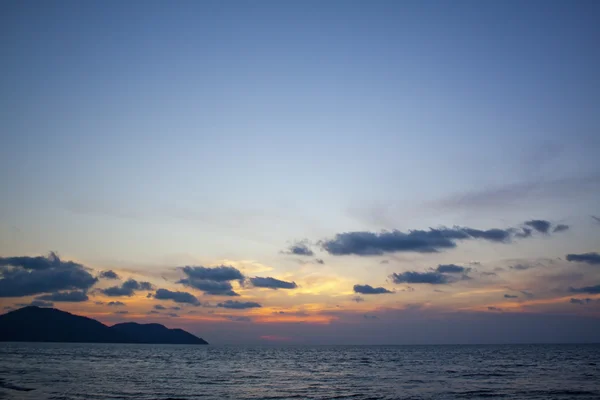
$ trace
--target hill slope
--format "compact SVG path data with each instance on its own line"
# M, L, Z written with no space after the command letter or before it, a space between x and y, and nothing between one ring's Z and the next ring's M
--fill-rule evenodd
M164 344L208 344L206 341L180 329L169 329L159 324L147 324L125 323L109 327L93 319L50 308L43 308L28 306L0 316L0 341L37 342L70 342L103 343L141 343Z

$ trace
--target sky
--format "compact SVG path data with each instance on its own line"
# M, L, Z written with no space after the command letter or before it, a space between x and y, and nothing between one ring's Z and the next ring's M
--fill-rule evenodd
M0 313L31 304L51 306L111 324L124 321L153 322L186 329L212 343L375 344L561 342L600 342L600 46L600 3L593 1L350 1L255 2L227 1L34 2L27 0L0 4L0 46L3 50L0 95Z

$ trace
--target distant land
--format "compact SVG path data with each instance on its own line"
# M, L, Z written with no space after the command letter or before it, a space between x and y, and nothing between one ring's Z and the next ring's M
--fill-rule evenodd
M117 324L109 327L93 319L68 313L57 309L28 306L0 316L0 341L29 342L63 342L86 343L127 343L160 344L190 344L207 345L206 341L181 329L171 329L159 324L141 324L130 322Z

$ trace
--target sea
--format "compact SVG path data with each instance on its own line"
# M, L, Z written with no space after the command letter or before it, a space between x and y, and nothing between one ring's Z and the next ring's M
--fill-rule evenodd
M600 345L455 345L415 346L223 346L33 343L0 343L0 399L70 400L115 399L155 400L230 399L274 400L296 399L600 399Z

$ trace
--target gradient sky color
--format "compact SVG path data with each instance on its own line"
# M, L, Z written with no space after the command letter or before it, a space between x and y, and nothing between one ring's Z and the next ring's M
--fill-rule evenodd
M94 277L106 270L116 271L122 281L100 279L85 302L54 302L54 306L110 322L127 320L152 321L186 328L212 342L392 343L558 341L599 341L600 319L600 263L567 260L567 255L600 252L600 194L600 3L593 1L478 2L474 1L332 1L274 2L208 1L53 2L13 1L0 5L0 44L3 51L0 89L0 258L47 255L49 250L92 269ZM338 234L353 232L409 231L454 226L481 229L512 229L508 240L468 239L434 252L386 250L377 255L333 254L323 247ZM233 266L246 277L270 277L298 284L294 289L257 288L246 281L229 280L240 297L215 296L182 284L184 266L221 266ZM161 301L140 290L131 296L109 297L99 291L130 279L150 282L153 288L193 293L204 306ZM423 275L449 263L469 269L465 277L445 283L394 283L392 274L413 271ZM0 292L0 304L8 310L45 294L9 298ZM520 238L531 219L551 222L548 233L533 229L530 237ZM234 309L217 306L228 300L259 303L261 308ZM394 293L355 294L354 285L381 286ZM288 254L290 247L304 240L315 256ZM127 314L116 314L109 301L122 301ZM155 305L183 308L169 311L153 309Z

